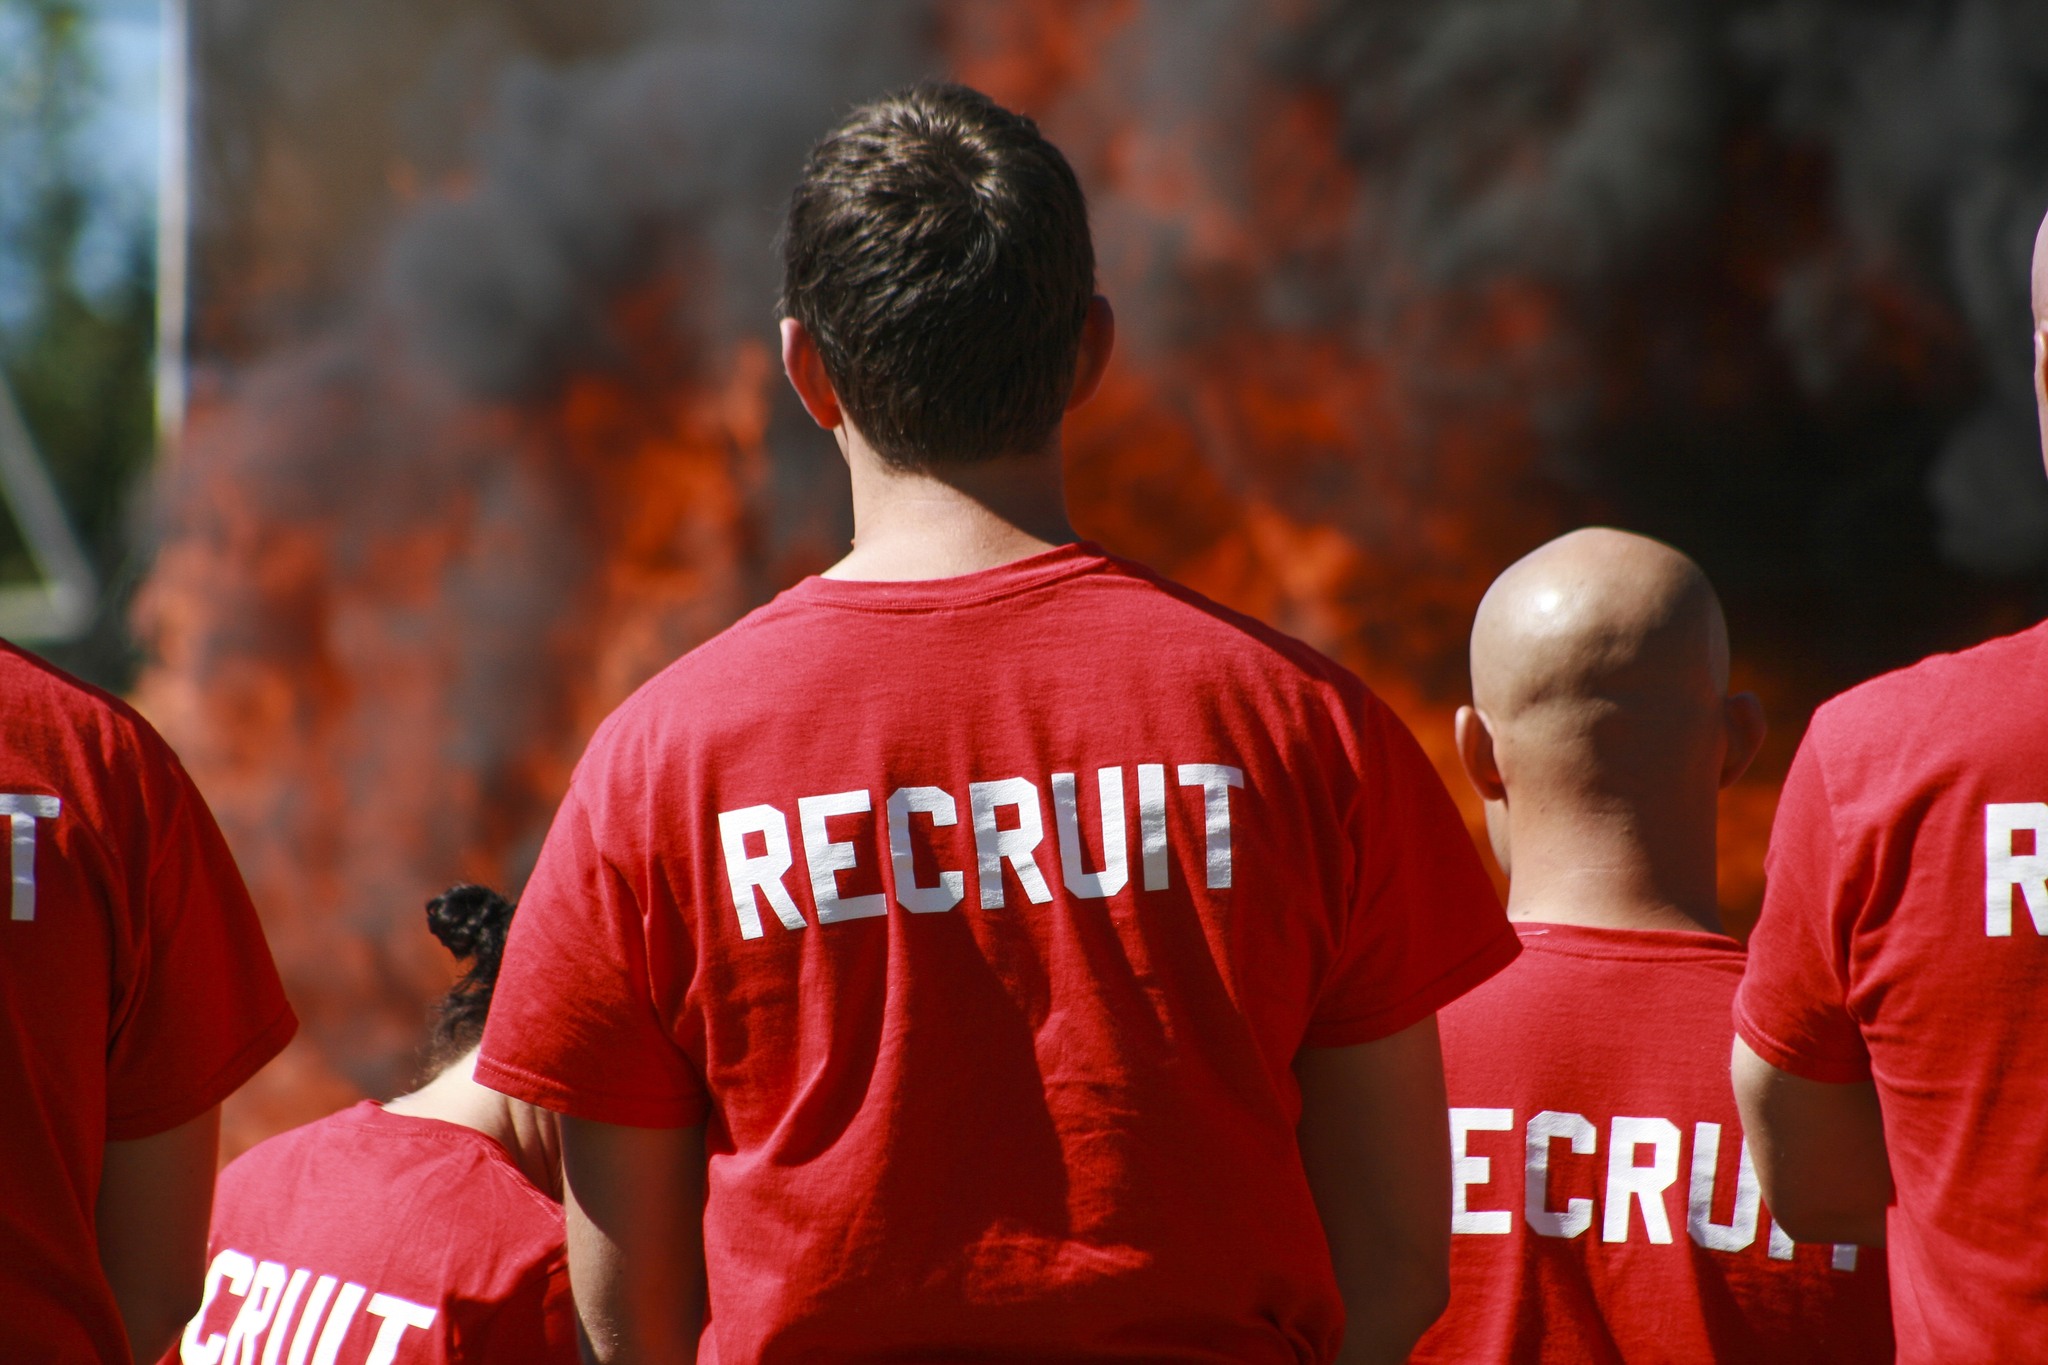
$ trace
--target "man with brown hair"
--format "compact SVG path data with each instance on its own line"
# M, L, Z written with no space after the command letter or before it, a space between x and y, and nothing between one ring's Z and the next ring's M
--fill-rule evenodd
M1449 799L1405 728L1352 676L1305 647L1074 539L1061 500L1060 421L1095 389L1113 343L1077 180L1031 122L957 86L924 86L862 108L815 149L789 210L782 349L791 383L848 462L856 531L853 552L670 667L604 723L580 765L525 894L477 1077L563 1114L574 1293L597 1358L611 1360L724 1359L1337 1360L1400 1360L1443 1303L1448 1184L1434 1011L1503 966L1518 949Z

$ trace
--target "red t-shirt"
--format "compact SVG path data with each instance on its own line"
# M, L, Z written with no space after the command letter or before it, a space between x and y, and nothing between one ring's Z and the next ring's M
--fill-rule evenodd
M2048 1360L2048 1246L2039 1209L2048 1201L2048 624L1958 654L1938 656L1855 688L1817 711L1787 778L1769 848L1765 901L1736 1010L1736 1028L1761 1059L1792 1073L1831 1084L1875 1080L1898 1198L1887 1223L1901 1361Z
M0 1008L9 1026L0 1036L0 1325L0 1353L10 1360L128 1361L125 1334L98 1259L94 1217L105 1142L150 1137L191 1121L220 1102L282 1048L296 1028L243 883L207 808L170 749L128 706L0 642L0 810L10 831L11 890L0 914Z
M1318 1360L1333 1354L1342 1314L1296 1144L1298 1050L1371 1041L1416 1023L1508 962L1518 948L1446 792L1407 731L1358 680L1309 649L1091 547L1070 545L996 569L927 583L807 580L659 675L602 726L581 763L521 902L477 1077L544 1106L616 1125L708 1125L709 1361L990 1353L1037 1359Z
M369 1101L258 1144L223 1171L213 1213L203 1305L162 1365L240 1365L244 1362L318 1361L322 1365L575 1365L575 1311L568 1287L562 1206L530 1183L499 1144L475 1129L435 1119L391 1113Z
M1445 1316L1422 1340L1413 1359L1428 1362L1729 1361L1749 1365L1890 1362L1892 1347L1884 1251L1792 1244L1764 1209L1728 1078L1731 1003L1742 973L1743 949L1721 935L1523 923L1519 928L1526 952L1514 966L1441 1013L1454 1165L1452 1299Z

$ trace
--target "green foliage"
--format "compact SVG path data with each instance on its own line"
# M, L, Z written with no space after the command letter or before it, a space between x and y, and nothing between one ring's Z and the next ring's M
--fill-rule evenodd
M0 0L0 211L0 278L12 304L0 317L0 365L104 588L91 629L80 641L31 645L63 667L117 690L132 681L138 657L126 623L127 606L141 566L133 498L154 451L153 382L155 291L152 236L146 220L119 224L126 246L113 285L88 292L77 276L76 260L93 214L122 211L96 202L80 136L83 120L102 91L86 43L87 14L78 0ZM0 523L0 579L19 581L34 573L17 527Z

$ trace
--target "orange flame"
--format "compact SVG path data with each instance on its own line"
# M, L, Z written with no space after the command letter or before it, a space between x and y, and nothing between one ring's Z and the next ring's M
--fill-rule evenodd
M451 963L420 929L423 898L456 878L502 883L527 859L587 734L640 680L735 617L759 595L750 499L761 478L771 364L764 344L748 340L711 365L679 353L671 333L673 288L638 291L621 307L616 326L636 360L626 373L574 374L546 406L474 408L426 394L407 435L477 480L420 491L398 488L368 537L320 499L266 485L263 470L329 422L353 440L376 440L376 417L317 371L268 377L282 393L245 393L198 404L166 492L182 523L162 552L137 614L158 658L136 699L182 750L231 838L305 1026L300 1042L229 1105L224 1155L362 1093L403 1087L423 1027L425 1004L452 981ZM529 737L505 760L462 752L473 708L497 705L501 684ZM524 636L525 612L491 621L492 577L505 571L558 592L545 633Z

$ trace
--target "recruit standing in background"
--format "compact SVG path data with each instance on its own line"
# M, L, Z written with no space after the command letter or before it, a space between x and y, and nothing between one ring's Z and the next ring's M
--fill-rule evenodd
M0 1357L12 1362L154 1360L198 1303L221 1102L282 1048L296 1027L241 878L207 808L169 746L128 706L0 642L0 805L11 825L11 892L0 959Z
M785 249L784 365L812 418L835 434L853 478L855 549L660 674L603 724L578 767L527 890L477 1077L563 1114L572 1281L601 1361L693 1359L708 1271L708 1351L729 1360L949 1358L1330 1361L1399 1360L1443 1302L1448 1178L1434 1011L1511 960L1518 947L1448 796L1408 732L1357 679L1300 644L1072 538L1060 487L1060 421L1096 387L1113 341L1077 181L1031 123L960 87L923 87L863 108L814 151L791 207Z
M2040 1211L2048 1199L2048 623L1958 654L1936 656L1853 689L1817 710L1785 782L1767 859L1766 896L1737 1005L1734 1075L1767 1195L1797 1236L1867 1241L1888 1236L1900 1362L2048 1360L2048 1249ZM2036 390L2048 447L2048 226L2045 222L2033 258Z
M475 1052L491 1003L514 906L486 888L467 884L428 902L427 926L468 969L439 1005L426 1085L383 1106L369 1100L256 1145L223 1171L213 1212L203 1302L163 1365L296 1365L359 1361L369 1365L574 1365L578 1359L560 1198L559 1127L554 1115L474 1083Z
M1416 1361L1613 1365L1643 1360L1726 1361L1757 1365L1890 1362L1892 1346L1883 1251L1793 1244L1763 1207L1725 1066L1743 949L1722 933L1715 898L1717 792L1744 772L1764 734L1761 708L1753 694L1729 695L1727 627L1712 587L1691 560L1663 544L1613 530L1576 531L1529 554L1494 582L1479 609L1470 646L1474 703L1456 717L1461 759L1485 806L1493 849L1512 880L1508 909L1526 949L1516 963L1440 1015L1454 1152L1451 1306L1415 1352Z

